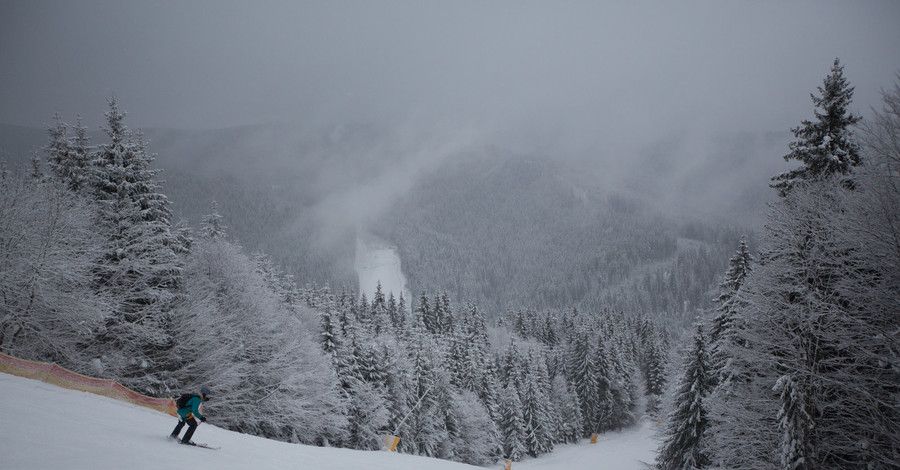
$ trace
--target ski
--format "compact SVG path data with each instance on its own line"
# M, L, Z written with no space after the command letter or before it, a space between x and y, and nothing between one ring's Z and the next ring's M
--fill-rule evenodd
M194 446L206 449L215 450L219 450L222 448L220 447L214 447L204 443L194 443Z
M205 443L197 443L195 442L189 446L195 447L199 447L212 450L220 450L221 448L222 447L217 447L211 446ZM171 436L167 436L167 439L175 443L177 443L181 445L185 445L180 443L180 440Z

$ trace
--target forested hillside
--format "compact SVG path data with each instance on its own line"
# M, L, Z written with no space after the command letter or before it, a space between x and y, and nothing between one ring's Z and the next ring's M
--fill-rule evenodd
M724 260L742 233L738 229L721 228L695 220L686 221L665 213L656 206L599 184L591 173L549 158L515 156L499 152L454 160L421 181L377 224L382 236L396 242L414 292L447 289L459 298L470 298L496 313L521 306L537 308L612 308L623 311L658 314L671 318L689 318L706 302L706 294L724 268Z
M421 143L389 143L399 137L375 126L358 125L324 129L296 129L273 125L205 131L148 130L145 135L172 206L174 220L196 227L215 200L227 231L249 251L261 251L299 280L357 290L354 263L356 230L367 228L396 245L413 293L447 291L457 298L476 301L492 319L511 308L608 308L663 317L682 325L710 300L705 296L724 268L724 262L740 235L753 236L743 228L761 211L764 199L755 195L773 164L759 164L755 156L782 141L781 135L719 135L702 155L694 154L685 138L668 138L648 147L612 173L601 164L611 156L575 159L557 155L520 155L495 146L467 148L430 158L429 164L411 163L409 153L421 152ZM11 149L27 148L26 139L43 138L29 147L38 150L47 139L38 132L22 133L20 128L3 128ZM87 133L90 140L102 140L102 134ZM710 165L687 164L698 159Z

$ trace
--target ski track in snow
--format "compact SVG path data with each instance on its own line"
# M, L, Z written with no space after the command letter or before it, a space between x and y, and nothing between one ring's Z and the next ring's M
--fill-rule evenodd
M155 411L93 394L65 389L41 382L0 373L0 467L4 470L59 469L111 469L156 470L172 468L213 468L217 470L269 469L360 470L458 470L479 468L454 462L389 452L325 448L279 442L237 433L201 423L193 439L222 449L212 450L182 446L166 438L176 424L176 418ZM551 470L635 470L644 468L640 461L652 462L656 445L653 436L656 424L644 423L627 430L601 435L597 444L582 443L557 447L553 453L513 463L512 469ZM500 469L503 465L499 463L489 468ZM211 408L210 420L214 422L215 417Z

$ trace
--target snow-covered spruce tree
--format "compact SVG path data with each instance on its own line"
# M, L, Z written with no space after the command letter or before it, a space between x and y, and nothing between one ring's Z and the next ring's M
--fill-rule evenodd
M726 386L730 376L726 343L739 341L737 334L738 328L734 324L739 318L737 312L741 306L737 294L751 270L752 257L747 246L746 240L741 238L736 254L729 260L729 267L719 287L718 294L714 300L716 307L709 329L709 336L711 367L714 386Z
M649 319L644 319L636 326L637 332L640 362L640 367L644 377L647 400L646 412L654 417L659 410L661 398L666 387L666 368L668 363L667 342L663 335Z
M334 367L347 403L348 433L348 440L340 444L344 446L358 449L375 450L381 446L379 435L387 426L389 418L386 399L377 373L373 374L377 367L374 363L375 359L371 353L371 340L363 325L359 324L355 315L349 314L344 317L344 331L341 343L334 353Z
M388 313L390 318L391 326L394 331L400 331L404 326L406 314L405 313L405 303L404 301L402 307L391 291L388 295L387 305ZM402 292L400 295L400 300L402 300Z
M428 332L433 333L437 330L437 320L434 312L434 308L428 298L427 294L423 291L420 295L418 301L413 309L414 314L420 316L424 326Z
M831 72L825 79L822 87L818 87L819 96L810 94L815 107L815 121L803 120L801 126L791 129L797 140L790 144L791 152L783 158L787 161L798 160L803 166L772 178L772 187L778 190L779 195L784 196L798 183L837 175L846 187L853 188L853 183L848 175L853 167L859 165L860 161L859 149L849 129L862 118L851 113L849 109L854 89L843 76L843 66L835 58Z
M839 462L853 458L854 451L834 444L842 438L825 424L840 415L852 394L843 395L840 384L856 382L831 375L846 361L853 362L846 340L846 319L853 316L846 309L853 305L854 291L840 286L856 275L847 270L856 251L855 242L841 246L834 222L846 213L840 202L858 184L848 176L862 161L849 128L860 120L848 111L852 93L837 59L818 96L814 96L817 122L803 121L803 126L792 130L797 138L785 160L798 159L805 166L772 179L782 199L772 207L758 267L720 308L727 308L729 326L719 333L714 352L720 383L708 400L713 438L710 447L714 463L730 468L842 468Z
M553 379L550 397L559 419L559 442L564 443L576 443L581 437L583 433L583 420L576 396L572 393L571 388L562 374L557 374Z
M487 327L484 317L476 305L470 301L464 305L459 315L459 321L455 323L454 331L463 351L463 360L459 367L460 383L462 387L477 393L482 392L480 383L485 372L484 368L489 359L490 353L490 342L487 335Z
M555 434L554 418L546 392L549 391L549 386L545 364L542 358L537 358L530 352L528 358L529 368L524 378L524 382L520 394L523 421L525 425L525 448L527 454L533 457L552 451Z
M87 128L82 125L80 116L74 128L75 134L73 138L68 135L68 127L62 120L60 114L54 116L55 125L48 128L49 142L44 148L49 166L54 176L65 184L72 191L76 192L88 186L90 182L90 152L89 139L87 135Z
M848 388L844 384L866 382L868 374L862 370L875 364L860 364L869 353L857 349L858 344L872 343L865 338L882 331L880 326L873 328L868 317L873 313L859 299L859 288L880 276L866 266L875 260L860 259L858 239L842 237L845 227L834 223L848 217L840 199L849 196L846 190L836 185L821 184L809 187L776 207L776 216L770 225L772 238L766 262L779 272L777 290L790 294L785 300L771 299L766 313L784 325L772 337L772 355L778 359L778 385L782 385L779 416L783 443L781 459L784 466L792 465L807 468L840 468L857 453L844 442L845 423L839 417L856 406L842 404L860 394Z
M597 346L594 350L595 375L594 380L596 387L596 402L595 415L591 418L595 424L594 432L608 431L616 428L613 421L617 405L614 390L616 381L615 360L613 356L613 351L608 348L601 337L597 336Z
M454 460L473 465L483 466L495 463L502 453L498 430L487 411L478 398L473 392L466 390L452 392L449 409L453 410L456 420L458 438L452 441Z
M730 260L729 267L719 287L712 318L708 321L711 389L705 401L709 426L707 445L708 455L713 465L728 468L755 468L772 455L775 417L773 397L767 371L768 362L758 359L759 353L750 347L747 338L749 322L746 316L751 315L753 310L741 296L743 285L750 275L752 259L746 241L742 238L735 254Z
M600 424L597 420L600 406L599 401L599 392L595 359L590 343L590 335L581 327L575 332L570 340L566 363L569 379L579 403L583 420L582 436L588 436L597 431Z
M626 347L622 341L625 332L619 330L618 335L605 350L609 351L609 358L608 362L610 370L609 392L611 401L608 423L604 428L615 430L634 424L635 420L634 409L637 398L637 388L636 383L639 379L637 369L631 356L626 353Z
M409 427L401 425L410 412L410 364L402 345L398 340L392 340L381 345L383 350L382 355L385 361L384 365L389 372L386 377L385 393L388 415L387 432L400 438L402 442L410 440Z
M349 435L346 446L351 448L365 450L378 450L382 444L380 437L386 430L389 420L387 404L384 390L369 382L361 380L355 380L344 390L348 391L348 427Z
M468 369L471 362L471 352L468 347L467 339L458 327L446 338L447 346L447 353L445 359L446 367L450 374L450 380L454 387L461 389L466 389L474 391L477 384L477 380L475 376L475 371Z
M388 332L392 326L392 322L388 307L387 300L382 290L382 286L380 281L378 281L370 309L371 311L371 319L374 330L372 333L377 336Z
M790 294L757 300L769 322L767 352L774 358L778 396L782 468L892 468L898 466L898 420L900 416L897 357L900 322L897 317L900 257L898 223L900 200L897 183L898 142L900 106L889 107L900 100L896 91L885 96L885 110L875 115L875 133L867 133L867 161L859 168L854 192L833 183L812 184L775 206L769 226L765 265L773 273L762 287L769 292Z
M325 305L321 307L320 314L320 342L325 353L334 358L341 341L338 336L341 332L337 316L334 311L334 305Z
M494 360L487 360L483 365L483 372L480 377L480 385L476 392L481 402L495 423L499 423L500 410L499 412L500 403L500 386L498 380L498 375Z
M883 207L897 207L897 199L868 177L869 163L864 164L854 191L828 180L800 186L772 207L761 251L762 257L740 291L741 343L730 345L735 369L730 398L717 406L715 461L730 468L889 468L896 466L898 394L895 354L897 350L897 282L896 214L887 215ZM736 410L753 410L739 417ZM752 430L752 440L746 438L747 430Z
M707 426L706 410L703 403L710 387L709 360L702 325L698 325L694 334L692 346L687 355L685 372L680 381L674 397L674 407L668 418L664 441L657 456L657 468L661 470L688 470L705 468L709 462L705 449Z
M119 109L116 100L111 98L106 114L108 143L98 145L96 153L92 154L94 194L100 205L98 228L107 238L105 249L94 286L117 300L106 329L97 337L106 347L101 358L108 375L145 393L158 394L165 390L162 371L166 369L172 342L168 324L180 281L183 262L179 255L185 249L171 232L169 203L156 178L160 171L149 168L153 157L147 153L141 135L132 133L124 124L124 114Z
M666 349L665 344L659 336L654 334L645 344L646 352L646 387L648 398L647 412L652 415L659 411L660 401L666 387L668 358L668 354Z
M401 427L409 438L400 442L401 451L418 455L431 456L437 455L441 445L447 441L448 436L441 410L442 404L437 401L436 388L444 386L438 382L443 380L439 352L435 341L425 327L421 311L413 314L403 338L410 364L408 403L410 411L408 417Z
M526 441L527 437L525 429L524 419L522 413L522 405L519 399L519 395L514 385L509 385L501 390L500 401L500 419L499 427L504 458L514 461L518 461L527 454Z
M222 217L218 211L218 203L214 200L211 202L210 213L202 217L201 224L201 234L203 238L208 239L225 238L227 227L222 222Z

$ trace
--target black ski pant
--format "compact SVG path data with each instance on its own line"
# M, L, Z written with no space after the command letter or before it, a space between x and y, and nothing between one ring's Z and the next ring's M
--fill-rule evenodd
M186 419L181 419L176 426L171 435L172 437L177 438L186 423L188 425L188 429L183 438L182 437L182 442L190 442L192 436L198 425L197 420L193 417Z

